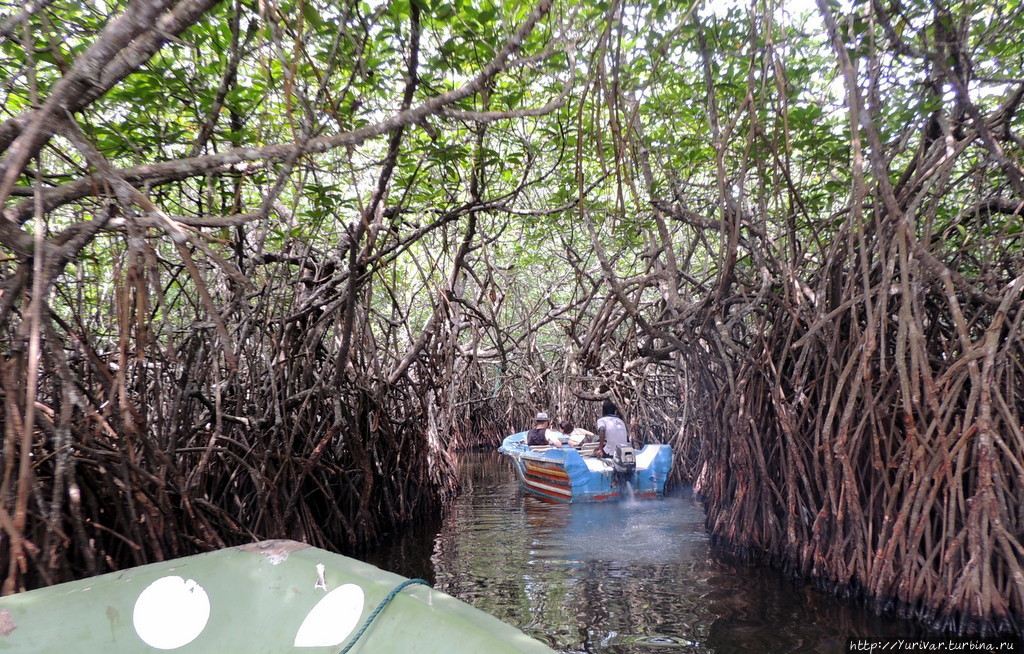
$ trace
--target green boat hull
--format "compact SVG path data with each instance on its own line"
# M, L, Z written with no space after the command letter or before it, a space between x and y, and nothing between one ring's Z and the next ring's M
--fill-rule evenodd
M530 652L550 653L554 651L509 625L450 596L362 562L289 540L257 543L141 567L0 598L0 652L66 652L112 654L169 651L185 654L336 653L351 645L350 653L430 654ZM360 636L370 614L386 599L386 604Z

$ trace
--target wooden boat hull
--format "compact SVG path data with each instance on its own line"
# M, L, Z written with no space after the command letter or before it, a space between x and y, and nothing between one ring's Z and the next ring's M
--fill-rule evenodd
M665 445L647 445L637 453L637 468L628 486L615 482L610 463L606 460L581 456L579 451L571 447L530 449L525 443L525 431L505 438L499 451L512 459L517 476L524 491L558 502L599 502L620 500L630 496L636 499L650 499L663 497L665 484L672 465L671 447Z
M361 626L383 599L391 598L360 638L350 652L445 654L456 652L528 652L553 654L553 650L511 626L448 595L423 585L400 586L409 580L356 560L292 541L268 541L145 566L0 598L0 652L63 652L115 654L166 651L197 654L215 652L335 654L357 637Z

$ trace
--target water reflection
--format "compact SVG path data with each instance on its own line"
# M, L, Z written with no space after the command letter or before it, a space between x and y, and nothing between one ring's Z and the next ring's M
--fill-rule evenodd
M564 505L549 505L528 500L524 507L527 514L536 514L540 521L560 522L565 525L549 535L548 542L553 552L562 547L568 558L577 561L604 561L613 569L623 565L635 563L672 563L681 559L707 555L707 537L702 533L703 511L693 500L680 497L671 497L661 501L637 501L626 503Z
M694 499L683 494L660 501L571 505L548 503L520 492L509 462L495 453L477 453L463 458L464 492L434 535L412 534L368 560L404 575L426 577L438 588L512 624L564 653L595 652L606 654L672 651L729 653L736 652L843 652L848 636L917 636L910 625L883 619L784 578L781 574L764 568L728 565L713 558L703 527L703 510Z

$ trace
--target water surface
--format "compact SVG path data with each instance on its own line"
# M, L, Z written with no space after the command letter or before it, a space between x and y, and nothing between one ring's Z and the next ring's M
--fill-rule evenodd
M703 508L683 491L665 499L603 504L554 504L521 493L508 458L489 452L462 454L463 493L440 526L424 527L368 558L375 564L407 576L427 578L438 588L502 619L564 653L621 653L844 652L847 638L857 636L920 636L911 624L884 619L764 568L724 563L713 556L703 523Z

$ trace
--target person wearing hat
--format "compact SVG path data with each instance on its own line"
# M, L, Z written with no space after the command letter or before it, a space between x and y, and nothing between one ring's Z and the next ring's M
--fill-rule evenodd
M536 415L534 428L528 431L527 436L527 444L530 446L541 446L550 445L559 448L562 444L558 432L549 429L550 421L548 414L545 412L540 412Z

